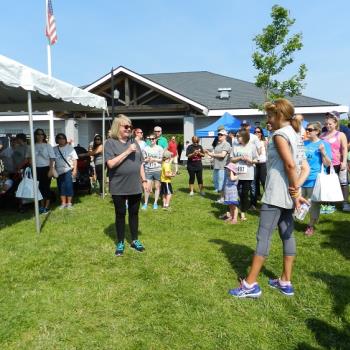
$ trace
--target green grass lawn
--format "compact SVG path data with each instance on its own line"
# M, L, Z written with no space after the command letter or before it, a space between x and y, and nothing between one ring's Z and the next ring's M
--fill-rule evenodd
M338 212L331 215L323 215L314 237L303 237L303 225L298 224L296 233L298 252L293 281L296 291L295 297L289 298L266 286L268 278L279 275L281 268L281 244L276 231L270 256L260 277L263 294L259 300L237 300L228 295L227 290L237 285L237 278L246 275L255 246L255 235L258 223L258 214L250 213L247 221L238 225L229 225L219 220L218 215L224 212L225 207L214 203L215 196L210 186L205 198L198 196L188 197L186 170L172 182L175 190L171 212L149 210L140 213L140 239L146 247L145 253L138 253L127 247L124 257L114 257L114 209L109 197L103 200L94 195L79 196L73 211L55 209L46 218L41 235L36 235L34 220L30 213L22 215L8 211L0 214L0 349L251 349L350 349L350 219L350 214ZM205 182L211 185L211 172L206 170Z

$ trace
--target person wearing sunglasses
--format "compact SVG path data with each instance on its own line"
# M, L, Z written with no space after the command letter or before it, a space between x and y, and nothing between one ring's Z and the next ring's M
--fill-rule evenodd
M319 138L322 127L318 121L314 123L309 123L305 129L306 135L306 139L304 142L306 157L310 168L310 172L302 187L302 194L304 198L311 198L318 173L320 173L322 168L322 164L326 167L330 167L332 156L331 149L329 143ZM304 234L309 236L314 235L315 225L318 221L320 213L320 202L311 201L311 206L309 211L310 219Z
M43 199L40 204L39 211L42 214L48 214L50 205L51 193L50 186L54 171L54 164L56 156L53 149L51 145L47 143L47 138L45 133L43 129L39 128L34 131L34 143L36 159L36 163L37 177L39 184L39 190L42 195ZM28 159L29 157L31 163L31 156L32 155L28 154ZM30 149L27 150L30 152Z
M103 193L103 173L104 169L103 164L103 150L102 137L100 134L96 134L94 138L92 146L89 148L89 152L88 153L90 157L92 157L94 165L95 175L99 185L99 193L101 197Z
M143 133L142 129L138 128L134 129L134 133L133 131L135 141L138 143L141 149L142 152L146 146L146 142L143 139Z
M213 174L213 180L215 192L220 193L220 197L217 202L222 204L224 201L224 196L223 189L225 177L225 167L227 163L231 148L229 143L225 140L228 134L225 129L221 129L218 133L218 141L213 151L205 150L206 154L214 159Z
M154 126L154 134L156 137L156 144L160 146L164 149L167 149L168 147L168 143L167 139L163 136L162 135L162 128L160 126L156 126L155 128Z
M144 195L144 203L142 206L142 210L147 210L148 203L150 194L152 190L153 183L155 187L153 209L158 210L158 202L160 194L161 180L161 174L162 158L164 150L161 146L157 145L157 139L155 134L150 134L150 143L152 144L146 146L143 151L145 173L145 177L147 181L147 184Z
M119 114L113 121L111 128L110 138L105 141L105 158L109 171L109 189L112 196L115 211L116 239L116 248L115 252L116 256L123 256L125 248L125 223L126 211L128 208L128 218L131 237L131 242L130 247L141 253L145 248L138 239L139 217L139 210L142 193L142 186L145 189L147 181L145 177L143 162L144 161L140 147L131 137L132 133L132 127L130 119L123 114ZM128 206L125 205L128 201Z
M255 192L253 198L253 205L255 206L257 205L257 201L261 194L260 192L260 184L265 190L266 174L266 161L267 143L267 139L266 141L263 131L264 130L260 127L255 127L254 134L258 137L259 141L259 152L256 165L255 172Z
M76 178L77 174L77 161L78 157L76 152L73 147L67 142L67 138L65 134L59 133L55 138L57 146L54 147L55 156L56 156L55 164L55 168L58 174L57 183L61 202L60 209L72 209L73 187L73 178Z

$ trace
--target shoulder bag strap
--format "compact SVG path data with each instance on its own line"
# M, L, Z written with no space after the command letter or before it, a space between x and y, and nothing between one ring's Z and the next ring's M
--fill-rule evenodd
M57 149L60 154L62 158L69 167L71 168L71 166L68 162L64 157L59 148L59 146L57 146Z

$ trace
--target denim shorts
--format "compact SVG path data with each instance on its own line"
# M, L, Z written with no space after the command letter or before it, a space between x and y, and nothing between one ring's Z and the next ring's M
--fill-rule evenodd
M156 180L154 181L160 181L161 175L161 171L158 171L154 172L145 172L145 176L146 180L152 181Z
M74 197L73 196L74 193L73 190L72 172L70 169L69 171L63 174L59 175L57 182L60 196Z

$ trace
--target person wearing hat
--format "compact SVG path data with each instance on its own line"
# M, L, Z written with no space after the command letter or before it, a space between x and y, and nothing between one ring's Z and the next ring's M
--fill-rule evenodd
M214 159L213 181L216 192L221 193L221 198L217 201L221 203L224 201L223 194L223 190L225 170L224 171L230 152L230 148L231 150L230 144L226 140L227 132L224 128L218 132L218 143L212 152L208 150L204 150L206 154Z
M343 211L350 211L350 207L348 203L349 190L348 186L347 171L347 160L348 146L346 136L343 132L339 131L339 119L340 115L337 111L327 112L326 115L325 122L326 132L321 134L320 138L329 143L331 147L332 159L332 165L336 173L338 174L344 198L343 207ZM327 205L323 212L324 213L331 213L335 211L335 206ZM328 172L331 170L328 168Z
M237 187L238 184L237 167L236 165L230 162L225 167L226 171L224 191L224 204L229 206L230 217L225 220L231 224L237 224L238 213L239 197Z

